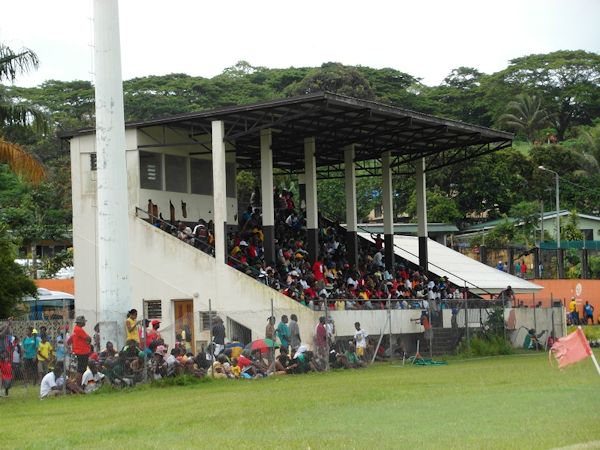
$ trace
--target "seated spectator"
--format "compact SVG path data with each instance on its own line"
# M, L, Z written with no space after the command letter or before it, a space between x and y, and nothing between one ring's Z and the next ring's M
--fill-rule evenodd
M49 397L60 395L63 393L62 388L64 382L64 378L62 378L63 368L63 364L56 364L53 370L45 375L42 379L40 387L40 398L43 399Z
M88 363L88 368L84 373L82 377L82 387L85 394L91 393L97 390L101 386L104 379L106 376L98 371L98 366L96 362L91 359Z

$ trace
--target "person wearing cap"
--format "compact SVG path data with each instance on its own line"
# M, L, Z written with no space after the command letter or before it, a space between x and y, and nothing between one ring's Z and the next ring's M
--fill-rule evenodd
M160 320L155 319L150 322L151 327L148 330L146 336L146 346L149 347L154 341L162 338L159 329L161 322Z
M68 343L72 346L72 350L77 359L77 384L80 385L82 376L87 369L87 365L90 353L91 353L91 338L84 329L86 322L85 316L78 316L75 320L75 325L73 331L73 333L69 339Z

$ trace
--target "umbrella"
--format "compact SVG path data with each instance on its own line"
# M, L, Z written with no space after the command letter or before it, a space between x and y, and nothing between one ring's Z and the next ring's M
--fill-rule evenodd
M271 349L279 347L279 344L270 339L266 338L267 339L259 339L251 342L250 344L246 345L245 350L253 351L260 350L261 353L268 353Z

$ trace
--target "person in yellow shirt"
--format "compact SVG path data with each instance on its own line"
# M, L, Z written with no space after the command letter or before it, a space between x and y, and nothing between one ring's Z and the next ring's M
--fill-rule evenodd
M38 346L37 353L38 367L40 372L44 375L49 372L51 368L50 366L54 359L54 349L50 342L47 341L47 337L45 334L41 336L41 341Z
M577 310L577 302L575 297L572 297L572 298L569 304L569 308L571 325L579 325L579 316Z
M239 365L238 364L238 359L236 358L232 358L232 363L231 372L235 377L236 378L240 378L241 374L241 369Z
M137 314L138 314L136 309L131 309L127 314L127 318L125 323L126 329L126 341L135 341L139 346L140 344L139 335L137 327L141 322L141 320L137 320Z

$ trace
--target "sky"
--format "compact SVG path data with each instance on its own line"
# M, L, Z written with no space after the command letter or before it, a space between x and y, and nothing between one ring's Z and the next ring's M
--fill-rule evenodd
M213 77L242 59L255 66L275 68L318 66L328 61L379 68L390 67L420 78L427 85L437 85L455 68L467 65L489 74L505 68L509 60L527 54L580 49L600 53L600 0L344 0L305 0L296 2L277 0L231 0L227 1L177 0L121 0L119 4L123 79L182 72L194 76ZM15 83L20 86L35 86L46 80L93 80L93 0L20 0L2 3L0 19L0 42L15 50L26 47L35 51L40 59L40 68L35 72L20 76Z

